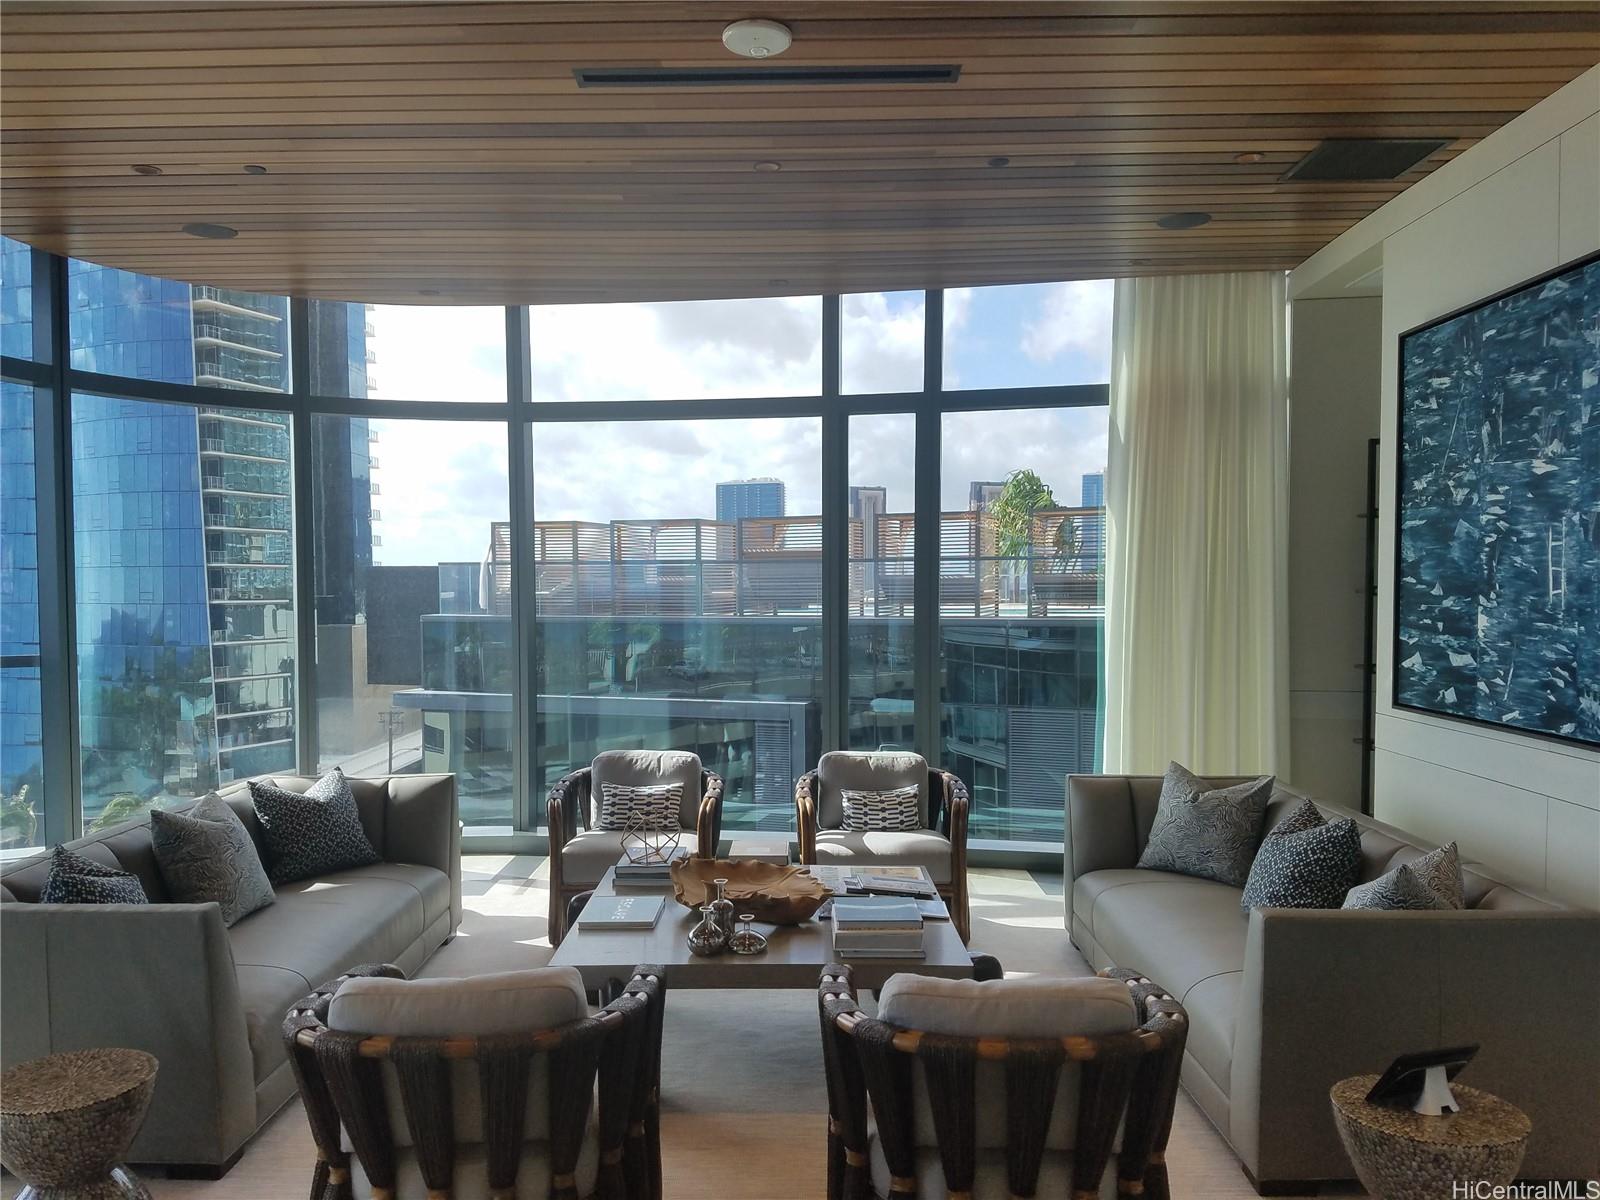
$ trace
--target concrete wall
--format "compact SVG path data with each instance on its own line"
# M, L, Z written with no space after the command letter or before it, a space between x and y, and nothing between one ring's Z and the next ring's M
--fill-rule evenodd
M1368 441L1380 434L1381 298L1355 297L1299 300L1293 307L1291 358L1289 583L1290 627L1291 782L1314 795L1351 807L1360 807L1362 755L1362 672L1364 619L1365 523Z
M1393 515L1397 337L1405 330L1600 248L1600 70L1595 68L1397 198L1321 251L1291 275L1291 297L1301 301L1370 288L1376 263L1381 269L1381 507ZM1600 908L1600 751L1393 708L1391 674L1393 528L1388 517L1380 522L1376 731L1376 813L1381 818L1437 841L1457 839L1466 853L1514 881L1574 902Z

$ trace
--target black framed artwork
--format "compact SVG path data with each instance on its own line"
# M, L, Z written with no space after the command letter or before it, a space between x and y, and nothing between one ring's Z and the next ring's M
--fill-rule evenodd
M1396 706L1587 745L1600 745L1600 259L1597 253L1406 332L1399 339L1393 700Z

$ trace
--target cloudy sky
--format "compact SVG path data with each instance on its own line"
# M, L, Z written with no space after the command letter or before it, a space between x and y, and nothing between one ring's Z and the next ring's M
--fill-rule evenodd
M808 395L821 391L821 304L818 298L548 307L531 310L535 399L578 401ZM815 514L820 508L820 421L814 418L539 424L534 427L535 506L538 519L712 517L717 481L770 475L786 482L789 515ZM506 430L502 424L376 420L378 562L392 565L480 559L490 523L508 517ZM1102 382L1109 377L1112 284L1107 281L952 290L945 294L945 382L946 389ZM502 309L381 307L371 313L372 395L383 398L499 402L505 395ZM1038 471L1063 505L1079 503L1081 475L1103 469L1106 455L1105 409L951 413L943 426L942 495L945 509L965 509L972 480L1001 480L1020 467ZM921 388L924 306L920 292L845 296L841 353L844 391L853 394ZM909 512L913 501L913 418L905 414L855 417L851 424L849 483L887 486L889 512Z

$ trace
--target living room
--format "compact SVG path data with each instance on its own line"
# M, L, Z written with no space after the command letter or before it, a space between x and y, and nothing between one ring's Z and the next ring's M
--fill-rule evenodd
M726 3L13 2L0 20L0 1197L891 1197L1600 1195L1600 26L1594 3L810 2L752 10Z

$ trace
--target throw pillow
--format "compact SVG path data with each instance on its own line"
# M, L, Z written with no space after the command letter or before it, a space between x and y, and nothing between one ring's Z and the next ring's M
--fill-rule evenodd
M1214 788L1175 762L1168 767L1149 839L1137 865L1141 868L1167 871L1212 880L1240 888L1247 882L1275 778L1270 775L1224 788Z
M1359 870L1361 855L1360 828L1349 818L1327 823L1314 803L1306 799L1263 839L1250 870L1240 904L1245 913L1256 907L1332 909L1339 907Z
M243 917L274 902L272 886L247 829L228 804L213 792L206 795L184 814L154 810L150 819L152 846L158 866L173 900L179 903L218 902L225 924L230 927Z
M603 783L598 824L600 830L625 831L631 827L651 831L675 830L679 828L683 788L681 783L635 786Z
M40 902L47 904L148 904L148 899L137 876L95 861L58 845L53 851L51 865L40 894Z
M249 787L257 816L262 824L267 853L269 879L276 885L381 861L366 835L354 796L341 770L336 767L301 794L259 781L250 781Z
M862 832L875 831L913 831L921 828L919 789L914 785L880 791L842 789L843 828L848 831Z
M1350 889L1341 905L1344 909L1389 911L1412 910L1451 910L1464 908L1464 886L1457 845L1452 842L1409 863L1402 864L1378 878Z

